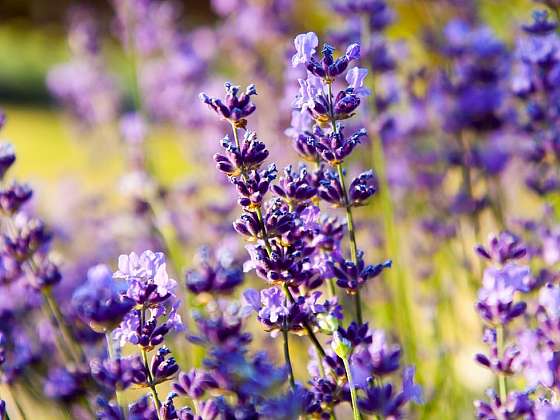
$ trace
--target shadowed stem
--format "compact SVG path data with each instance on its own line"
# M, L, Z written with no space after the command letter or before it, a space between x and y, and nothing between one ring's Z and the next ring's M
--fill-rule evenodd
M115 395L119 409L122 415L125 420L127 419L127 415L124 404L122 398L121 391L115 386ZM110 360L116 360L115 354L113 346L113 341L111 337L111 331L106 331L105 334L108 349L108 353Z
M26 416L22 407L18 400L17 401L11 386L7 383L6 382L5 387L13 404L18 415L21 420L27 420L27 416ZM7 407L6 410L5 416L7 420L11 419L10 418L7 411Z
M338 175L342 190L343 190L348 231L350 246L351 258L353 263L358 267L358 252L355 234L355 231L352 212L345 183L342 164L338 163L336 167L337 169ZM362 324L362 313L360 293L358 287L354 296L355 302L355 309L358 324Z
M359 411L357 398L357 394L355 386L353 382L353 379L349 363L348 358L342 358L343 362L345 368L351 395L352 408L353 412L353 420L361 420L361 416Z
M75 341L68 325L66 322L58 304L52 294L52 290L48 287L41 290L51 314L54 318L56 325L59 329L66 344L66 346L72 357L76 363L80 363L85 359L81 348Z
M501 358L505 349L505 333L503 324L496 327L496 338L497 352L498 358ZM506 378L504 374L500 372L497 376L498 376L498 382L500 399L502 402L502 404L505 404L507 397L507 382Z
M157 414L159 420L162 420L160 414L160 409L162 405L158 395L156 387L153 382L153 378L149 367L146 348L142 347L141 352L145 368L147 372L148 378L148 385L150 389Z
M154 405L156 409L158 419L162 420L160 413L160 409L162 405L158 395L156 387L150 368L148 361L147 351L145 347L139 345L144 365L147 375L148 383L152 396ZM140 318L141 328L143 328L145 321L145 310L143 307L140 312Z
M296 389L295 388L295 381L293 369L291 361L290 354L288 338L288 332L287 317L285 316L284 318L282 331L283 335L283 347L285 360L288 367L289 382L292 390ZM288 287L285 284L284 287Z

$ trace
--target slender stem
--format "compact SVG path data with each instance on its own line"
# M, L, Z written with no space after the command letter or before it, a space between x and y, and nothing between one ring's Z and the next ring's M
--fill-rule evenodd
M499 325L496 329L496 333L497 347L498 358L501 358L505 349L505 333L503 325ZM502 373L498 373L498 379L499 393L502 404L505 404L507 397L507 381L505 375Z
M358 252L352 211L348 196L344 178L344 173L342 165L339 162L336 166L341 187L343 192L343 196L345 207L351 255L352 262L357 266L358 264ZM355 304L355 310L358 323L362 325L362 313L360 292L358 288L354 294Z
M121 392L116 386L115 391L115 395L119 409L124 419L126 420L127 415L123 401ZM113 345L113 341L111 337L111 332L106 330L105 334L107 345L109 358L112 360L116 359L114 350Z
M158 419L162 420L160 413L160 409L162 405L158 395L157 391L150 368L148 361L147 351L145 347L139 345L144 365L147 375L148 383L152 396L154 405L156 409ZM141 308L143 309L139 310L141 327L142 328L145 322L145 308Z
M80 346L75 341L69 327L66 322L58 304L55 299L50 288L43 288L42 291L43 296L51 313L54 318L58 328L61 332L67 347L72 357L76 363L80 363L85 359Z
M261 226L261 228L263 239L268 255L271 256L272 252L272 248L268 237L268 233L266 227L266 225L263 218L262 212L260 207L257 207L255 211L256 211L257 218Z
M15 396L11 386L9 385L11 384L6 384L7 393L8 393L10 398L12 401L16 411L21 420L27 420L27 417L21 405ZM6 412L6 418L9 419L9 417L7 411Z
M347 377L351 395L352 406L353 412L353 420L361 420L361 416L359 411L357 399L357 394L354 383L353 384L353 379L349 363L346 358L342 358L346 372Z
M157 413L158 419L162 420L160 414L160 409L162 405L158 395L156 387L153 381L153 378L149 367L146 348L141 347L141 352L143 360L148 376L148 385L150 389L152 396L155 408Z
M288 367L289 382L292 389L295 389L295 380L290 355L288 337L287 322L285 318L284 325L282 329L283 337L283 347L285 360Z

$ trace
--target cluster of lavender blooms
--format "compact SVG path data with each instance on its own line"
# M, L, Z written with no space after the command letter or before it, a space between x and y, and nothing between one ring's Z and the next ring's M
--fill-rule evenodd
M113 28L132 67L133 95L128 101L103 60L98 23L86 9L75 9L70 21L71 63L52 70L47 83L53 94L85 128L103 130L108 125L118 125L127 147L128 174L121 185L132 205L133 228L147 237L127 246L115 245L83 261L64 261L52 248L53 234L32 215L30 187L3 181L15 158L12 146L0 146L2 245L0 257L0 374L8 394L0 404L0 419L7 412L27 417L17 395L22 388L32 395L41 393L77 418L170 419L339 418L352 410L354 417L403 418L422 395L414 380L414 367L405 365L401 348L388 333L365 322L377 318L375 305L364 305L374 290L389 290L380 277L392 264L390 260L369 264L373 247L356 239L382 236L380 243L395 243L388 220L382 235L368 225L377 215L355 222L358 207L367 206L376 193L388 195L389 211L408 224L419 222L422 249L430 268L422 271L423 278L438 277L437 249L454 256L454 237L466 244L465 226L479 238L487 215L498 228L510 227L506 185L508 168L519 164L529 190L550 201L558 191L557 87L558 83L558 26L544 10L535 13L533 23L522 26L515 51L479 22L471 2L444 2L464 19L451 19L441 32L426 34L426 46L444 65L397 72L397 46L386 39L385 32L396 16L384 0L336 0L328 3L347 25L342 31L329 31L336 49L309 32L295 37L296 52L281 81L268 69L282 66L272 58L294 30L294 1L213 0L212 6L222 19L220 25L185 33L177 23L178 5L167 1L129 0L112 2L117 16ZM524 224L520 236L505 231L477 249L485 268L476 304L487 352L476 355L476 361L495 375L497 386L474 405L479 419L554 418L560 415L556 395L558 384L558 329L560 234L557 226L541 221ZM208 105L232 131L219 142L206 141L188 149L212 151L220 179L221 203L212 198L201 209L184 202L201 198L209 180L170 188L159 185L145 146L155 125L166 122L180 128L213 130L199 137L212 138L218 124L209 123L200 105ZM205 70L228 61L230 73L249 73L261 92L271 92L278 112L256 112L256 85L243 89L227 82L225 99L202 93L200 103L193 99L202 84L213 92ZM269 138L267 147L252 127L261 127L263 113L270 126L292 124L286 133L302 162L279 169L268 160L290 160L273 148L282 143ZM253 351L262 342L249 333L253 319L271 336L262 341L281 344L283 361L274 353ZM185 249L206 241L220 248L201 248L181 283L174 280L184 267ZM304 343L310 345L307 375L297 368L293 351ZM403 264L393 250L408 246L408 237L374 256L387 254ZM371 157L372 146L375 171L355 171ZM240 288L246 279L266 282L262 288ZM427 301L440 301L447 291L433 288ZM432 356L446 347L446 342L422 350ZM147 394L131 403L132 390L140 388ZM41 378L41 389L25 380L31 375ZM238 253L239 237L247 242L244 253ZM393 296L392 306L400 312L402 302ZM415 252L414 268L425 268ZM277 100L281 91L289 92L289 100ZM231 214L241 208L241 214L230 224Z
M554 260L550 256L559 249L558 242L550 242L550 230L545 228L543 224L535 222L523 222L522 234L528 239L527 243L519 236L508 231L490 237L488 246L479 245L476 249L481 258L491 264L484 271L483 282L475 308L486 325L484 332L484 342L488 347L488 353L476 355L476 361L494 373L499 387L487 391L487 400L475 401L477 417L481 419L505 418L512 419L522 418L549 419L558 417L560 410L555 396L558 379L558 313L560 292L557 273L553 268Z
M413 383L414 367L404 367L400 392L386 379L400 368L400 347L389 344L382 330L371 329L363 320L360 292L385 269L391 267L391 261L366 265L363 252L357 247L352 209L366 204L375 193L373 172L368 171L358 175L348 182L344 164L366 134L364 129L346 135L342 122L354 115L363 97L369 93L363 82L368 70L350 66L360 56L360 46L356 43L349 45L341 56L335 58L335 49L326 43L322 48L320 57L316 53L319 43L317 36L311 32L295 37L296 54L292 58L292 65L306 67L307 79L298 79L300 90L294 104L299 131L292 144L304 160L314 163L313 169L303 164L296 169L291 165L279 173L274 164L263 164L269 155L265 145L248 126L248 118L257 109L251 99L257 92L254 84L244 90L227 82L224 100L201 94L201 100L231 126L233 141L228 134L222 141L223 151L214 156L218 170L227 175L236 188L243 213L234 223L235 230L249 243L246 247L250 257L244 266L245 271L254 271L269 286L260 291L249 289L243 293L249 309L255 312L264 329L274 336L282 335L285 361L292 393L303 395L302 412L328 418L335 415L335 407L342 402L351 402L355 418L360 418L361 413L400 418L407 401L421 402L420 389ZM307 384L295 376L291 361L289 338L291 334L304 335L309 339L312 358L309 368L310 378ZM347 224L320 209L321 203L325 206L344 209ZM343 295L351 295L354 304L348 309L339 304L339 299L349 302ZM342 238L348 234L349 247L345 249ZM320 335L325 335L330 348L326 348ZM339 87L340 79L345 79L346 87Z

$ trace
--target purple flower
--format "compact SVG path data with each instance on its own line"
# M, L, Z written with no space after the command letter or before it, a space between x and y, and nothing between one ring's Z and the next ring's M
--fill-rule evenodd
M115 326L121 322L123 317L134 306L134 302L123 294L126 292L126 286L122 281L121 284L114 280L111 272L107 266L103 265L97 265L88 270L86 282L73 293L72 300L73 306L80 317L86 323L90 325L92 329L102 331L106 329L110 330Z
M301 64L307 64L315 53L318 45L318 39L317 35L313 32L307 32L309 33L301 34L297 35L294 41L294 43L296 50L296 54L293 55L292 60L292 65L295 67Z
M491 267L486 269L484 273L483 286L479 292L477 308L481 316L488 322L506 324L523 313L527 306L525 302L513 302L515 293L520 291L525 292L529 291L530 271L528 267L524 266L520 266L510 263L502 268Z
M539 295L539 304L545 311L548 318L553 321L560 321L560 286L551 284L548 284L540 290Z
M489 241L489 246L478 245L475 249L479 255L489 260L495 261L502 265L511 260L519 259L526 255L527 249L518 237L508 231L504 231L497 235L491 235Z
M368 73L368 71L366 68L362 68L354 67L346 73L345 79L349 85L347 89L352 89L353 93L359 96L370 96L370 90L364 87L364 80Z
M185 395L194 400L197 400L204 395L206 390L218 387L218 384L211 374L201 369L192 369L187 373L183 372L179 373L177 380L173 385L173 389L180 395Z
M1 181L8 170L13 164L16 160L15 151L12 145L8 143L0 143L0 179Z
M206 104L222 118L229 121L237 127L244 128L247 123L246 118L254 112L256 108L255 104L251 102L251 97L257 94L255 85L249 85L244 92L240 94L240 86L235 86L228 82L225 83L226 96L224 100L209 97L206 93L200 93L199 97L202 102Z
M155 304L160 303L173 296L177 284L176 281L170 278L167 272L166 267L165 257L163 253L155 253L148 250L143 252L140 256L133 252L128 255L120 255L118 263L118 269L114 274L115 279L121 278L127 281L128 285L127 296L139 304Z
M67 401L71 401L85 394L84 384L86 377L83 373L70 371L65 368L59 367L50 370L44 384L44 391L47 396L51 398Z
M360 46L358 43L354 43L350 45L349 45L346 50L345 55L348 60L348 61L357 60L360 58Z

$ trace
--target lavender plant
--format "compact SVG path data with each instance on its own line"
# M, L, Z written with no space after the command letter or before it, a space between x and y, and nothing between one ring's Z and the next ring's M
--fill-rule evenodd
M257 93L252 84L243 93L239 87L226 83L226 96L224 100L201 94L201 100L222 118L230 123L234 142L227 135L221 143L225 151L214 156L218 170L226 174L236 187L244 214L233 224L238 233L255 244L246 246L251 259L245 264L245 270L253 270L272 287L260 291L248 290L243 295L267 331L275 335L282 332L285 361L292 391L298 386L291 361L288 333L305 333L315 349L310 396L304 411L332 417L336 406L343 401L350 401L355 418L361 418L361 412L398 417L405 403L411 400L421 401L419 388L411 383L413 371L406 370L402 393L392 396L392 387L384 388L376 377L399 370L400 350L383 357L392 357L392 369L382 373L374 371L372 361L377 347L373 347L372 332L367 323L363 324L360 291L370 279L377 277L391 262L366 266L357 247L352 209L365 204L375 192L372 172L366 172L358 176L346 187L346 174L343 164L365 134L363 129L346 138L341 121L352 117L367 89L362 84L367 71L356 67L346 71L350 63L359 57L359 44L351 44L342 57L334 58L334 48L325 44L321 60L315 55L319 40L314 33L300 34L295 39L296 53L291 60L294 66L305 65L309 77L299 80L300 92L294 104L301 114L296 121L309 123L295 137L295 148L305 159L315 161L316 168L312 171L303 166L296 172L292 166L287 167L276 185L271 185L278 175L274 164L262 168L268 152L255 133L248 130L248 118L256 109L250 98ZM339 222L320 216L319 200L345 210L351 260L347 260L342 249ZM338 304L337 291L333 282L327 287L332 298L321 300L323 292L313 290L324 286L332 277L342 291L354 296L354 321L347 328L343 328L343 308ZM348 86L334 95L333 88L345 71ZM331 349L325 350L318 333L330 336ZM271 189L275 196L267 202L264 198ZM374 344L385 347L384 338ZM360 375L357 379L352 374L360 368ZM238 130L245 130L241 137Z

